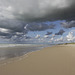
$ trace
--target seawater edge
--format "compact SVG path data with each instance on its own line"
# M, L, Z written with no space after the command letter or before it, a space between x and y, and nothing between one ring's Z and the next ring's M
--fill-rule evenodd
M44 46L46 45L42 46L44 45L37 45L37 47L40 46L41 48L36 49L38 50L32 51L31 51L21 56L16 57L7 59L2 61L0 61L0 66L1 66L11 63L18 61L21 61L24 57L24 59L28 57L31 53L42 50L43 48L55 46L53 45L48 46L50 45L46 46L48 45ZM35 46L36 46L36 45L35 44Z

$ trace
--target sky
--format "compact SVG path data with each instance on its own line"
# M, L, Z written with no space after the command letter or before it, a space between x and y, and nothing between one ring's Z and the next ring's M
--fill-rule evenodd
M45 43L52 44L64 43L71 42L75 42L75 0L0 0L0 43L16 43L21 44L19 43L25 44L36 43L36 44L40 43L45 44Z

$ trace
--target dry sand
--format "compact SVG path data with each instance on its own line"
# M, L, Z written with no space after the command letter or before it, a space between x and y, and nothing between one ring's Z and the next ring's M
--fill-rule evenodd
M28 54L28 57L23 56L23 59L19 60L21 61L16 61L16 60L13 62L9 63L5 65L0 66L0 75L75 75L75 46L53 46L55 47L51 47L45 48L42 50L34 52Z

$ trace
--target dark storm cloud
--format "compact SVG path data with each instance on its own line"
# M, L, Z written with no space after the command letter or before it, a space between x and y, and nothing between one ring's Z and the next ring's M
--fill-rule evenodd
M66 32L62 29L57 33L54 34L57 35L63 35L64 32Z
M22 32L25 33L27 33L29 31L42 31L48 29L54 29L56 27L54 26L56 25L52 24L49 25L42 22L37 23L39 22L37 22L27 23L23 21L13 20L7 19L5 20L0 20L0 28L3 28L11 30L10 34L11 33L15 33L18 32L18 34Z
M25 22L16 20L7 19L5 20L0 20L0 28L1 34L0 35L3 36L9 36L9 37L14 35L21 36L22 34L21 33L27 34L29 32L26 30L24 30L24 26L27 24ZM3 33L3 34L2 35L2 33Z
M55 27L55 25L53 24L49 25L44 23L32 23L27 26L27 30L32 31L41 31L49 29L54 29Z
M61 20L70 20L75 19L75 0L34 0L36 1L32 0L31 4L29 1L29 0L27 2L28 4L29 5L23 8L21 5L20 10L17 6L19 12L17 13L18 12L14 12L14 16L15 15L17 19L19 19L27 21L45 21L50 20L48 21Z
M4 36L2 38L6 39L10 39L13 35L10 33L6 33L0 32L0 36Z
M46 35L51 35L53 33L51 32L47 32Z
M71 21L67 22L62 22L61 25L62 26L65 28L70 28L75 27L75 21Z
M75 19L75 0L0 0L0 10L1 14L0 15L2 19L2 17L6 18L10 18L13 19L11 18L15 19L13 18L26 21L47 21L47 20L51 21L52 19L52 21L57 20L70 20Z
M0 20L0 36L3 36L8 39L12 38L12 36L17 36L14 38L18 38L25 37L25 39L29 39L31 38L23 35L25 35L30 31L43 31L49 29L54 29L55 27L55 25L53 24L49 24L49 25L42 22L41 23L39 22L25 23L27 22L16 20L7 19L5 20Z
M15 20L5 19L7 20L0 20L0 28L4 28L12 30L14 32L22 32L25 24L23 22Z
M6 28L10 29L14 32L23 32L27 33L28 31L24 29L25 25L26 25L26 21L28 21L30 23L32 21L41 21L39 22L43 21L47 21L50 20L48 21L54 20L52 21L57 20L64 20L62 19L67 20L71 19L69 20L71 20L75 18L75 0L0 0L0 27L2 28ZM33 31L40 31L48 29L51 29L55 27L53 25L41 24L40 25L34 24L32 22L31 26L29 26L31 25L27 26L28 30Z
M0 36L8 36L9 34L10 33L6 33L0 32Z
M24 26L27 24L25 22L16 20L6 19L4 20L0 20L0 36L4 36L2 37L9 39L13 37L11 36L17 35L15 36L22 37L23 34L27 34L29 32L26 30L24 30Z

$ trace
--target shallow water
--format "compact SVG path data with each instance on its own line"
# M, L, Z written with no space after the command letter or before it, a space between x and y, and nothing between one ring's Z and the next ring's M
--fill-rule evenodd
M21 56L29 52L36 51L36 50L40 50L42 48L47 47L52 45L40 45L26 44L21 45L23 44L19 45L21 44L17 45L19 44L7 44L5 45L0 45L0 61L12 58Z

